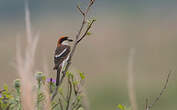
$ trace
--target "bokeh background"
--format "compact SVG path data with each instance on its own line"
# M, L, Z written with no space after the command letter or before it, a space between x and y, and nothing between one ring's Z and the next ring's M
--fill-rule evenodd
M96 0L95 4L92 8L89 14L97 19L96 23L92 29L91 28L92 35L85 38L79 46L73 60L72 69L85 72L87 77L86 88L90 110L116 110L116 105L121 104L130 105L127 85L128 63L128 59L130 48L134 48L136 51L134 61L133 69L137 101L139 110L144 109L145 99L148 97L151 101L158 95L163 85L168 72L171 70L175 71L177 69L177 0ZM55 74L52 70L53 64L53 51L55 50L56 42L59 36L65 35L73 37L77 32L79 28L81 20L81 16L76 7L77 2L83 7L87 5L87 0L29 0L29 5L31 13L31 19L34 32L40 32L40 39L37 50L36 57L36 70L40 71L44 71L44 63L48 65L50 74ZM25 23L24 0L0 0L0 88L5 83L12 86L13 80L18 77L15 67L16 36L21 36L22 42L24 41L25 35ZM175 72L170 79L170 80L167 90L160 100L153 108L153 110L177 110L176 100L177 102L177 76Z

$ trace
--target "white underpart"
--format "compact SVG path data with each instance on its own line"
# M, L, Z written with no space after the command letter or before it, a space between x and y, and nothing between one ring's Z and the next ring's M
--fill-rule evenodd
M69 54L66 59L63 61L61 65L62 67L61 71L63 71L65 67L67 64L68 58L69 60Z
M67 49L66 47L59 55L55 55L56 58L60 57Z
M62 45L69 45L68 41L66 41L68 40L64 41L63 40Z

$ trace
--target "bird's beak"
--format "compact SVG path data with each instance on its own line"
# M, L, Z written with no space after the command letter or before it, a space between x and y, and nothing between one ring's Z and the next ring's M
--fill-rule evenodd
M71 39L70 39L66 39L70 42L74 41Z

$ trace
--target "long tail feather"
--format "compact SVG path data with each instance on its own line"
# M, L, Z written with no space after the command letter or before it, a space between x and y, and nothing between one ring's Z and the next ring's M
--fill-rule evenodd
M58 67L57 71L56 84L56 86L59 86L60 80L60 74L62 67L60 65L59 68Z

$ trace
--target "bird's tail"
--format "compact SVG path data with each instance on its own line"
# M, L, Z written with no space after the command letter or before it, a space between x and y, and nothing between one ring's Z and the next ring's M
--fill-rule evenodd
M60 65L57 69L57 73L56 82L56 86L59 86L60 82L60 74L62 67Z
M55 65L53 68L53 70L58 70L59 66L58 68L59 65Z

